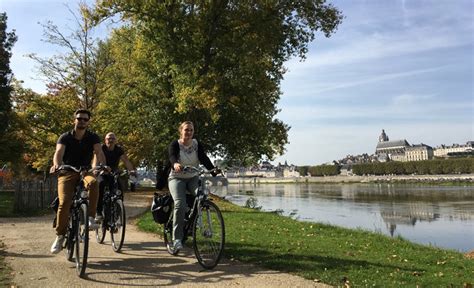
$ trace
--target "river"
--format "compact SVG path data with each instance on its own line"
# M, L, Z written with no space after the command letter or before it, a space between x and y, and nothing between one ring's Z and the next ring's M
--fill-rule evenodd
M245 206L249 198L256 200L256 206L261 206L263 211L271 211L280 210L282 214L302 221L322 222L349 228L360 228L385 234L394 237L400 236L413 242L464 252L474 250L474 186L452 186L401 184L385 184L232 184L211 191L240 206Z

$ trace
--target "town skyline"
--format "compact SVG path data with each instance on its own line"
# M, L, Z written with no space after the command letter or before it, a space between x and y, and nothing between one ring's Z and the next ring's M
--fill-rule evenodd
M338 158L327 162L303 165L297 165L286 160L284 161L271 161L274 165L283 164L286 162L288 165L303 166L314 166L333 163L333 161L339 161L347 157L352 156L358 156L366 154L370 156L371 155L375 155L376 147L378 142L375 142L373 151L371 152L365 152L354 154L350 154L342 155ZM393 138L388 135L390 140L388 141L405 140L411 145L414 145L423 144L427 145L434 149L439 148L443 146L450 147L458 145L466 145L468 141L469 142L470 142L474 141L474 139L468 140L462 143L443 143L436 145L432 145L429 143L423 142L417 143L413 143L408 140L409 139L399 138Z

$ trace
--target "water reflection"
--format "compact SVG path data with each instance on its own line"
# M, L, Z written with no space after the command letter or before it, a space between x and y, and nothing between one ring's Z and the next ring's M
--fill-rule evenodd
M464 251L474 250L474 186L429 186L401 184L266 184L264 185L230 185L217 193L239 205L244 205L249 197L255 197L258 201L258 205L267 211L282 210L284 215L307 221L315 221L333 224L351 228L362 228L394 236L400 235L405 238L415 242Z

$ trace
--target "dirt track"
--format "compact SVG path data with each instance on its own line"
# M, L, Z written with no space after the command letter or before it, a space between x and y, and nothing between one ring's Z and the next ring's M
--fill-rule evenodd
M52 215L34 218L0 218L0 240L6 245L6 260L13 269L15 287L129 287L133 286L154 287L164 286L201 287L329 287L323 284L291 275L263 269L250 265L224 259L214 270L210 271L203 270L197 262L191 249L186 249L176 257L167 253L161 239L155 235L138 231L132 219L149 207L151 196L137 193L128 193L125 201L128 217L125 243L121 253L114 253L110 245L110 239L108 234L104 244L95 243L95 234L91 232L91 243L89 253L89 259L85 279L77 277L73 263L66 260L64 251L56 255L49 254L49 250L55 236L51 225Z

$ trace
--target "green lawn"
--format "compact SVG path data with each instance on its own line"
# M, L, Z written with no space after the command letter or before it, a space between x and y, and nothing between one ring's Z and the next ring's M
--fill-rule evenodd
M13 211L14 192L12 191L0 191L0 217L10 217L14 216Z
M355 287L364 286L387 287L470 287L474 282L474 260L466 259L461 253L415 244L400 238L391 238L380 234L359 230L348 229L317 223L301 222L273 213L238 207L228 202L216 199L217 203L223 212L226 226L226 240L225 253L226 257L260 265L265 267L298 275L310 279L337 286L349 285ZM150 211L139 219L138 224L141 229L161 234L161 226L154 223Z

